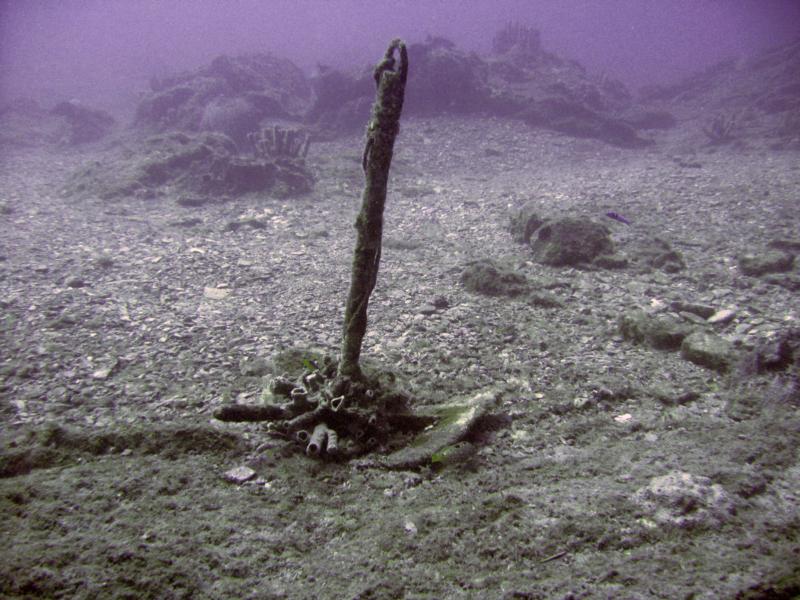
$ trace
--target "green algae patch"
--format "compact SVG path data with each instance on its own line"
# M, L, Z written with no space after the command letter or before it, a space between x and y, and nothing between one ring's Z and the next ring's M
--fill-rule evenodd
M489 409L495 404L498 393L496 389L491 388L477 393L463 401L433 408L428 413L438 420L430 427L412 439L409 445L390 454L381 460L381 464L388 468L414 468L431 462L436 457L445 456L447 448L455 446L467 436L479 420L486 415Z

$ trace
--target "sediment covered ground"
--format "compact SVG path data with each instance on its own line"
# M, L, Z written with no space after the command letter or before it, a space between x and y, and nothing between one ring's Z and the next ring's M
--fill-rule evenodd
M739 268L740 256L767 253L769 243L800 241L800 168L797 153L750 144L715 146L680 129L660 134L654 145L632 151L528 128L512 120L446 117L404 120L391 175L380 276L371 304L364 356L394 371L419 401L435 405L496 385L496 427L473 440L473 454L452 463L409 472L314 460L275 448L262 425L219 423L211 415L225 401L258 402L265 378L252 364L286 348L311 346L337 352L362 182L360 135L312 145L307 161L317 180L313 193L294 199L257 195L188 207L176 197L110 201L64 193L74 172L111 151L103 144L79 151L35 150L5 155L0 162L0 356L2 436L0 495L0 594L5 597L118 598L791 598L800 584L800 418L790 380L738 376L737 361L750 350L798 326L797 268L767 277L746 277ZM533 200L544 216L585 215L610 227L617 250L634 257L641 241L659 237L680 253L687 267L681 271L553 268L536 263L507 231L509 211ZM636 308L664 315L690 303L733 312L731 319L706 326L732 345L728 371L710 370L669 352L622 338L619 317ZM460 277L467 263L487 257L501 262L559 301L548 307L523 297L483 296L464 290ZM258 475L244 484L229 483L222 474L244 464ZM608 219L607 211L623 215L631 225Z

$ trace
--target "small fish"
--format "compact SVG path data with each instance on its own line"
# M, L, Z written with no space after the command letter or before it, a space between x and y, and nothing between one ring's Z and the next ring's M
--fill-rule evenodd
M631 223L628 219L621 215L616 212L611 211L606 213L605 212L605 216L620 222L627 225L631 225Z

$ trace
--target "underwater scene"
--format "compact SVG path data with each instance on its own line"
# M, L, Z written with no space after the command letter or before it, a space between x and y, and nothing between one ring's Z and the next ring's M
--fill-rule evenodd
M789 599L800 596L800 4L778 1L586 0L294 1L29 0L0 6L0 598L145 599Z

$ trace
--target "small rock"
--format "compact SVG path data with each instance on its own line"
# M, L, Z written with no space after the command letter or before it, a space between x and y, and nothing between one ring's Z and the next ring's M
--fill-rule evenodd
M112 368L106 367L95 370L92 374L92 379L103 380L108 379L111 373Z
M700 317L703 319L708 319L717 312L713 306L695 303L686 303L678 301L671 303L671 308L677 312L686 312L691 313Z
M722 309L717 311L706 320L712 324L726 324L730 322L736 316L736 311L729 309Z
M402 473L403 479L403 484L406 489L410 489L419 485L423 482L423 478L417 473L413 472L409 472L407 473Z
M417 309L416 313L423 315L431 315L436 313L438 309L434 306L429 304L424 304Z
M228 471L223 474L223 478L230 483L241 484L250 480L256 476L256 472L251 468L244 466L239 466Z
M772 250L758 255L745 255L740 257L738 263L739 268L745 275L752 276L760 276L768 273L785 272L791 270L794 262L794 255L777 250Z
M442 310L446 309L450 307L450 303L445 296L437 296L432 299L430 303L437 309Z
M677 350L681 345L686 336L690 334L692 330L692 326L682 322L676 318L669 315L661 315L654 318L650 319L645 337L649 345L656 349L665 350Z
M677 350L686 336L690 334L692 326L682 322L670 315L650 316L642 310L638 309L622 314L619 323L620 332L625 339L638 343L646 342L654 348L665 350Z
M647 486L639 489L632 499L644 509L657 524L676 526L682 528L717 526L726 521L735 513L735 504L727 492L719 484L713 484L709 478L678 471L673 471L664 476L654 477Z
M564 304L554 294L547 292L532 292L528 297L527 302L532 306L543 308L563 308Z
M655 256L650 257L648 262L652 267L657 268L667 273L678 273L686 268L686 264L680 252L674 250L670 248L663 252L655 254Z
M773 274L765 276L762 280L767 284L780 286L792 292L800 291L800 276L796 276L791 273L780 275Z
M229 294L230 290L220 288L210 287L205 287L203 293L204 297L209 299L218 300L226 298Z
M75 288L81 288L87 285L83 278L76 276L66 278L65 283L66 287Z
M245 227L249 227L251 229L264 229L268 227L267 223L264 219L253 217L251 218L243 218L229 222L225 227L225 231L233 232Z
M684 339L681 345L681 356L685 359L698 365L715 370L723 371L727 369L732 360L733 350L730 343L715 334L703 331L696 331Z
M414 535L419 531L416 525L413 521L409 519L405 519L403 525L404 529L409 535Z
M513 270L507 266L499 264L489 259L481 259L471 263L466 267L461 276L461 281L467 291L492 296L518 296L528 290L528 281L524 275Z
M95 258L95 265L100 268L106 269L114 266L114 258L106 254L101 254Z
M630 255L637 263L650 269L658 269L666 273L676 273L681 271L687 267L681 254L673 249L667 241L657 237L651 237L645 236L634 248L629 250Z
M662 404L666 406L685 405L698 399L700 395L694 391L682 391L663 385L654 385L648 391Z
M800 368L800 329L793 328L777 332L774 336L759 343L755 349L748 353L742 366L745 370L742 374L748 373L752 374L785 371L793 365Z
M618 325L620 333L624 339L636 343L640 343L644 342L646 333L648 328L648 315L641 308L623 313L620 317Z

